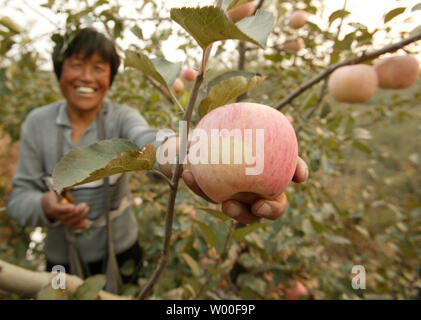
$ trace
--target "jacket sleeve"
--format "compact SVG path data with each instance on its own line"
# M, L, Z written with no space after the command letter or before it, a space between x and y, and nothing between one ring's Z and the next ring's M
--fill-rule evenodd
M39 128L37 129L32 117L28 116L22 126L19 145L19 154L18 167L13 179L13 190L7 202L7 209L9 213L20 225L27 226L48 226L50 223L43 210L41 204L41 199L44 192L49 191L41 178L45 175L43 168L43 162L42 149L37 143L37 130L42 130Z
M154 128L150 127L146 120L144 118L136 109L126 106L124 106L120 118L121 137L129 140L134 142L139 148L143 148L146 144L151 143L157 148L157 154L158 154L160 146L165 142L168 137L175 135L175 133L165 130L165 134L163 134L164 131ZM158 162L156 162L153 169L159 170ZM155 175L148 174L154 181L157 176Z

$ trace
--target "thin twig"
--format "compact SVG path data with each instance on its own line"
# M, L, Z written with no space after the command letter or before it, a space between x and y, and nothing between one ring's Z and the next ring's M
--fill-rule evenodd
M371 60L383 54L390 52L394 52L411 43L421 40L421 32L405 39L377 50L367 53L365 52L360 55L344 61L339 62L335 64L331 65L325 69L312 79L307 82L298 88L288 96L278 103L275 108L279 110L289 103L304 92L331 74L335 70L340 67L347 65L357 64L369 60Z
M171 189L173 188L173 187L172 183L166 175L161 172L157 170L153 169L152 172L157 175L159 176L166 181Z
M182 165L184 162L187 151L187 144L188 132L194 107L198 96L199 89L202 84L206 70L206 66L209 58L212 47L212 44L204 49L201 66L199 73L195 80L186 111L184 112L183 120L187 122L186 133L181 134L180 139L180 144L179 153L177 153L177 165L176 163L174 174L171 181L172 187L168 204L165 225L165 232L163 248L159 265L146 285L141 291L137 298L141 300L145 299L150 293L152 289L162 275L169 261L170 247L175 204L179 181L182 170ZM219 0L217 5L222 6L223 1ZM182 154L182 158L180 158L180 153Z

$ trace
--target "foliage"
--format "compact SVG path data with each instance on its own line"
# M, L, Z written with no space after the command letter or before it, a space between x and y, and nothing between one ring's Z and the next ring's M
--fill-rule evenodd
M281 111L294 116L298 136L300 156L310 165L310 179L304 184L291 184L287 191L289 206L283 217L274 221L266 221L248 226L240 225L220 214L219 207L193 195L182 183L177 196L169 264L163 276L154 288L153 295L157 297L170 297L174 289L181 288L175 298L278 299L285 298L284 288L291 279L300 280L309 290L311 299L358 299L363 298L408 299L418 297L421 286L421 193L421 155L419 151L421 80L407 90L379 90L374 98L364 105L349 105L335 102L324 90L325 82L315 85ZM388 36L396 18L409 9L397 8L384 14L384 24L372 31L359 22L345 20L350 11L340 9L332 13L324 26L310 21L298 32L288 27L288 16L296 5L315 16L321 13L321 2L316 0L290 1L267 1L261 8L275 13L275 24L265 51L250 43L245 44L245 68L240 68L252 75L259 73L265 77L264 82L247 93L246 100L269 105L274 105L307 80L330 65L373 48L373 35L381 31ZM28 31L2 25L0 31L0 126L14 141L18 141L21 122L32 109L60 99L59 89L52 73L43 69L45 59L29 49ZM65 26L101 25L122 44L130 32L138 38L129 50L161 59L165 58L161 45L168 38L177 35L180 49L189 54L185 66L197 65L197 46L186 31L175 33L172 27L175 23L161 23L171 16L157 1L139 1L139 16L146 7L152 11L150 17L134 21L119 15L119 5L113 1L101 0L91 1L92 6L73 9L62 0L45 3L52 13L63 12L66 16ZM143 204L133 207L140 226L139 241L145 250L145 266L140 272L139 286L126 285L122 294L137 295L159 262L165 229L164 218L167 208L169 190L167 184L151 181L145 174L132 174L131 181L132 198L141 197ZM108 97L113 100L137 108L154 127L176 129L180 115L178 107L167 99L139 70L128 68L118 75ZM42 268L42 243L34 245L29 236L34 228L20 228L2 211L0 215L0 258L33 269ZM237 56L223 43L217 41L215 54L211 59L204 86L207 90L201 98L211 91L215 78L229 71L237 70ZM352 289L353 265L363 265L367 273L367 289L359 290ZM280 49L283 42L290 36L304 38L306 48L296 54ZM156 22L153 33L145 38L142 24L151 19ZM342 36L337 30L345 23L353 30ZM200 115L199 102L191 120L196 124ZM180 104L186 108L189 92L180 97ZM201 31L193 37L203 37L201 26L190 26ZM9 190L2 190L2 198L6 201ZM246 76L245 84L250 86L251 76ZM162 79L159 83L169 85L173 82ZM409 45L406 50L416 51ZM28 259L28 247L32 258ZM51 38L57 40L58 33Z

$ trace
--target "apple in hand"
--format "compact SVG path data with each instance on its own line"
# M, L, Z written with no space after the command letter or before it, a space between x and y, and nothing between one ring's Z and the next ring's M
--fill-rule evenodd
M335 100L342 102L355 103L361 103L370 100L374 95L378 86L378 82L377 75L372 66L361 64L345 66L336 69L330 76L328 82L329 91Z
M291 14L289 24L290 22L290 26L294 29L298 29L304 26L307 21L307 19L308 15L306 11L302 10L296 10Z
M279 111L269 106L253 103L244 102L231 104L219 107L211 111L202 118L192 133L187 166L201 189L210 199L218 203L233 199L250 204L258 198L273 199L282 194L289 184L293 177L297 166L298 146L295 132L289 120Z
M420 70L419 63L416 57L412 55L401 55L399 56L393 56L388 58L382 59L375 63L374 69L377 74L379 83L379 87L385 89L402 89L407 88L413 85L416 81L418 77Z
M248 2L228 12L228 19L234 23L239 21L246 17L250 16L254 13L255 7L253 3L252 2Z

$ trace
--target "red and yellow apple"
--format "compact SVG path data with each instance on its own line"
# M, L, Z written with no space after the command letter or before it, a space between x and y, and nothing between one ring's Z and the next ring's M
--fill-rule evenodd
M290 287L286 289L285 299L290 300L299 300L301 296L302 297L308 296L308 291L306 287L299 281L291 281L290 283Z
M377 75L372 66L360 64L354 65L344 66L337 69L330 75L328 82L329 91L335 100L342 102L355 103L361 103L370 100L374 95L377 89L378 83Z
M191 171L196 181L205 194L214 201L220 203L230 199L234 199L249 203L258 198L272 199L284 192L293 177L297 165L298 149L297 139L293 128L289 120L279 111L271 107L260 104L243 102L231 104L219 107L211 111L202 118L192 133L187 166Z
M175 95L177 96L183 93L184 91L184 85L183 81L179 78L178 79L177 77L172 86L172 90Z
M292 28L294 29L298 29L304 26L307 21L307 19L308 15L306 11L302 10L296 10L291 14L289 23Z
M177 96L181 95L184 91L184 85L183 81L179 78L176 78L176 79L173 84L171 90L175 96ZM161 91L165 96L170 97L170 96L167 89L165 87L161 86L160 89Z
M234 23L239 21L246 17L250 16L254 13L255 7L255 6L252 2L248 2L228 12L228 19Z
M191 68L184 70L182 74L183 78L187 81L195 81L197 75L197 71Z
M417 58L412 55L399 55L397 56L393 56L388 58L382 59L375 63L374 69L376 72L378 77L379 87L385 89L402 89L407 88L413 85L416 81L420 72L419 62L418 62Z
M296 53L304 46L304 40L300 37L301 38L293 39L288 39L282 44L282 48L288 51L290 51Z

